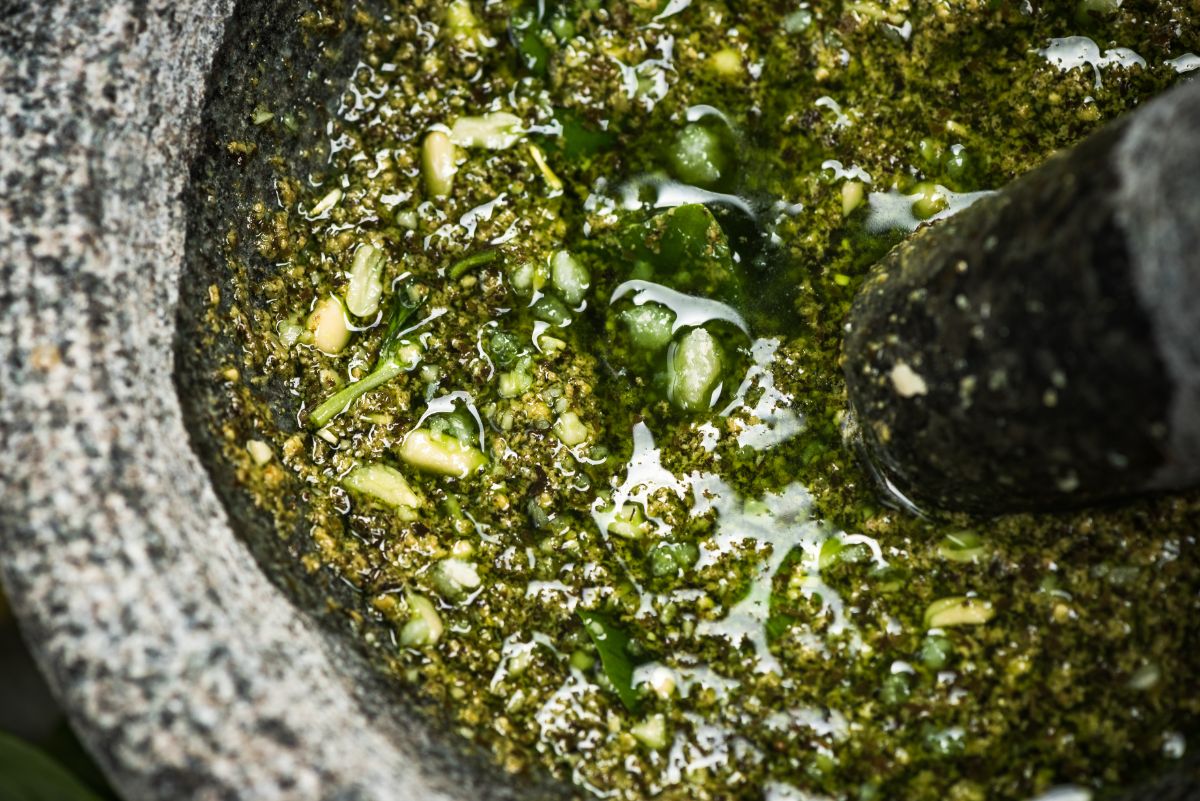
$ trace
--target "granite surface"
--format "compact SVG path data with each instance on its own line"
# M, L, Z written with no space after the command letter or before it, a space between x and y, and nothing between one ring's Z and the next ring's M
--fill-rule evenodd
M0 579L40 665L79 733L118 789L129 799L404 799L510 798L513 791L442 752L424 726L371 712L371 681L338 641L324 634L266 579L232 529L204 471L188 444L173 380L172 341L185 227L181 203L208 70L232 11L232 0L70 0L48 3L10 1L0 6L0 453Z

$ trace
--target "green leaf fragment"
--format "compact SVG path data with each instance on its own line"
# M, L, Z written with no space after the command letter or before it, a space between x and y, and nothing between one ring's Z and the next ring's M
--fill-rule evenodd
M710 210L702 204L684 204L659 214L646 221L628 226L618 234L625 260L648 271L649 275L630 275L639 278L649 278L683 293L720 300L737 306L741 293L741 276L735 264L727 236Z
M478 428L474 420L468 412L462 409L458 409L454 411L435 414L430 416L427 421L427 426L432 433L448 435L470 446L478 435Z
M785 613L773 613L768 618L765 627L767 638L773 642L785 635L787 631L800 621L796 616Z
M727 168L728 158L719 133L700 123L693 123L683 128L678 135L669 154L672 168L677 177L684 182L709 189L719 183Z
M272 120L275 115L264 104L260 104L254 108L252 115L252 122L256 125L262 125Z
M578 113L564 109L556 112L555 117L562 127L561 139L558 145L568 160L586 160L612 147L616 141L615 133L591 127Z
M699 560L699 549L695 544L688 542L663 542L655 545L650 551L649 556L652 575L656 577L676 577L681 575L692 567Z
M880 687L879 693L880 701L889 706L895 706L906 702L911 694L908 677L902 673L894 673L885 678Z
M728 247L719 224L708 208L700 204L684 204L661 214L661 254L663 258L675 261L712 259L723 260L728 254Z
M933 670L941 670L949 664L954 655L954 645L948 638L934 635L930 635L923 640L917 655L922 664Z
M486 349L495 366L503 370L512 367L525 352L521 339L515 335L504 331L496 331L491 336L486 345Z
M624 706L630 711L635 711L638 705L639 697L633 686L634 661L629 652L630 638L606 617L598 613L582 610L577 613L583 622L586 631L599 652L601 664L605 674Z
M18 801L98 801L98 797L63 767L48 756L11 735L0 732L0 798Z
M570 310L557 296L550 294L546 294L539 298L531 308L534 317L555 327L567 327L572 321L572 315Z
M543 25L544 4L540 2L521 2L510 13L508 28L510 40L514 45L522 63L529 72L538 77L545 75L551 55L551 50L543 40L545 29Z

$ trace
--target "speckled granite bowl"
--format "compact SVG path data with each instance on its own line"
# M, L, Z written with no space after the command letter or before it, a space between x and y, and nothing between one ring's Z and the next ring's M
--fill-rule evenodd
M487 768L485 760L414 715L374 676L352 647L305 610L303 592L285 593L286 573L262 569L273 550L234 530L252 521L218 495L219 468L209 474L191 443L177 385L175 345L177 306L193 295L201 276L183 272L186 251L202 261L204 227L188 222L207 199L187 190L203 132L202 117L239 101L256 63L294 66L312 55L288 50L283 21L294 20L296 3L214 0L73 0L43 3L15 1L0 10L0 453L0 576L33 651L79 733L119 790L129 799L487 799L544 797L549 790L509 786Z

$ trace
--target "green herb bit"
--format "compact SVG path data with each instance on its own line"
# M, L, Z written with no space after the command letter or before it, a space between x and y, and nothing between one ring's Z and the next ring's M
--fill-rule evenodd
M252 121L254 125L261 125L272 120L275 116L265 105L260 103L254 110L252 114Z
M557 109L554 116L562 126L561 138L555 145L560 148L568 163L581 162L585 164L594 156L613 147L617 141L616 133L592 127L586 119L576 111L569 109Z
M453 264L448 271L448 275L451 279L455 279L459 278L467 272L477 267L489 264L497 259L500 254L498 250L486 250L467 256Z
M727 173L729 159L720 136L717 132L701 123L694 123L687 126L680 131L669 153L669 159L674 173L684 182L705 188L711 188L717 185Z
M699 549L693 542L668 542L657 543L649 552L650 565L652 574L657 578L668 577L678 577L691 568L699 560Z
M560 328L570 325L573 318L570 310L562 300L555 295L547 293L538 299L531 308L534 317L539 320L548 323L552 326Z
M713 298L737 306L742 293L740 269L735 264L728 238L711 211L701 204L685 204L656 215L648 220L627 225L616 234L625 261L635 266L628 278L648 278L683 293Z
M0 731L0 774L3 778L3 789L0 793L0 798L11 799L55 799L59 801L98 801L98 796L85 786L77 777L48 755L11 735Z
M785 635L790 628L799 622L799 618L789 614L783 613L778 613L769 615L765 627L768 640L773 642Z
M577 613L583 622L586 631L599 652L602 667L606 676L625 707L630 711L636 711L638 704L638 695L633 686L633 677L634 663L629 651L630 638L607 618L600 614L582 610Z
M522 340L514 334L502 331L495 331L487 342L486 349L495 366L502 370L506 370L514 365L525 354Z
M955 653L953 642L945 636L929 635L924 639L917 653L917 657L924 665L932 670L942 670L949 664Z
M511 14L509 22L509 36L516 44L521 60L528 71L537 76L544 76L551 56L550 50L541 38L540 16L536 7L539 4L527 4L526 8L520 8Z
M321 428L364 394L390 381L414 367L418 358L416 347L400 338L400 333L404 324L421 304L423 299L416 298L407 283L400 287L394 298L376 364L372 371L362 379L339 390L314 409L309 417L309 425L313 428Z

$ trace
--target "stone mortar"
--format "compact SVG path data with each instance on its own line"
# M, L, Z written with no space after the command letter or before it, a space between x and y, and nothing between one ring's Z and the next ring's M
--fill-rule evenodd
M188 427L177 388L193 388L196 377L176 376L176 329L180 294L198 294L183 269L190 221L186 203L206 92L229 87L209 74L243 44L236 29L261 25L292 0L212 0L8 0L0 6L0 453L0 580L40 666L80 736L123 797L131 799L374 799L439 801L561 798L559 789L501 782L481 755L440 735L436 722L412 715L345 639L297 604L304 591L282 592L289 576L267 564L273 550L233 529L254 517L223 484L206 438ZM1176 772L1128 794L1127 799L1197 801L1200 758ZM208 455L207 471L189 443Z
M435 726L407 714L352 648L294 605L264 574L239 536L190 444L174 381L174 337L187 223L183 201L211 65L233 19L270 13L272 3L225 0L70 0L48 4L14 0L0 8L0 451L0 578L32 651L79 735L119 791L129 799L495 799L544 797L546 791L499 782L478 753L442 740Z

